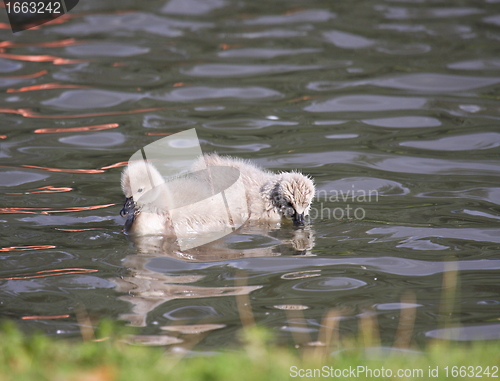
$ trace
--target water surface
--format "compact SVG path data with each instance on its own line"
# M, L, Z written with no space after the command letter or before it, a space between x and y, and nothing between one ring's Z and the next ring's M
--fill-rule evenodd
M341 334L356 332L360 316L369 311L377 317L383 344L392 345L402 309L416 308L413 339L420 344L428 338L452 336L457 340L497 339L500 306L499 271L500 168L499 97L500 82L498 50L500 15L494 1L356 1L275 1L173 0L157 2L85 0L58 22L13 35L7 24L1 24L0 81L0 183L1 201L0 288L2 315L18 322L22 327L70 337L79 335L78 311L84 311L94 319L111 318L136 326L140 342L183 345L206 335L195 350L213 350L235 345L235 333L241 326L236 297L248 296L255 321L270 328L280 340L291 342L294 329L306 333L315 341L325 313L332 308L342 311ZM157 238L134 241L122 233L120 173L128 158L142 147L162 137L196 127L204 151L243 157L275 171L299 169L315 178L318 190L309 227L301 232L286 224L279 230L249 226L213 245L189 252L170 251L168 241ZM455 299L444 301L443 282L456 288ZM459 271L455 287L453 281L452 271Z

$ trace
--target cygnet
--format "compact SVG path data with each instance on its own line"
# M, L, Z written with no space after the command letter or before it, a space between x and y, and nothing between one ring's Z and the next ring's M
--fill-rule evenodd
M211 194L201 195L210 188L204 179L196 176L184 176L166 182L152 163L147 161L138 161L128 165L122 173L121 181L122 189L126 199L120 214L127 218L125 224L125 232L140 235L171 235L180 228L184 231L197 233L219 230L227 223L227 212L216 207L212 202ZM249 220L255 222L278 222L284 217L292 219L295 226L304 226L304 216L308 215L315 192L314 183L310 178L298 172L284 172L277 174L262 169L250 162L242 159L214 154L205 154L190 169L196 174L208 167L232 167L239 170L239 175L245 189ZM182 219L176 219L174 227L170 213L173 204L184 206ZM205 202L190 213L189 206L191 200L201 200L207 198Z
M315 194L315 187L313 181L308 177L296 171L276 174L263 169L247 160L215 154L204 154L192 168L196 170L203 168L204 164L208 166L233 167L239 170L245 188L249 210L249 219L255 221L270 222L279 222L283 217L291 218L296 226L304 226L304 217L309 214L311 203Z

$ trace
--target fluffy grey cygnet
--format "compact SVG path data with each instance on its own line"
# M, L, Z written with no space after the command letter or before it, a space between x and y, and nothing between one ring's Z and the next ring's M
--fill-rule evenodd
M179 229L195 233L220 229L227 221L227 214L211 203L209 195L201 210L199 205L190 217L188 200L205 198L199 192L209 187L200 186L200 180L195 178L182 177L166 183L152 163L144 161L129 164L122 173L121 184L126 200L120 214L127 217L125 224L125 232L141 235L158 234L170 235ZM277 174L262 169L250 162L242 159L214 154L208 154L199 158L193 166L191 171L199 171L209 167L232 167L238 169L244 186L250 222L278 222L284 217L291 219L296 226L304 226L304 216L308 215L315 192L314 183L310 178L298 172L284 172ZM175 189L176 202L187 206L181 220L176 220L174 226L169 211L172 202L171 189Z

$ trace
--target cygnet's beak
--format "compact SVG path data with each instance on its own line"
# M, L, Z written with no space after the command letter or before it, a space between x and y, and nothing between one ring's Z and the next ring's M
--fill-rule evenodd
M304 213L298 214L300 213L295 212L295 213L293 216L293 224L296 226L304 226L305 223L304 218Z
M129 214L134 212L135 210L135 204L132 196L128 198L126 198L126 199L123 207L120 212L121 217L125 217Z

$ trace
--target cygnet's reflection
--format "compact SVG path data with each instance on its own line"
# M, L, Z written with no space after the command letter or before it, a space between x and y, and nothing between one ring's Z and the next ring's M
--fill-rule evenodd
M181 250L175 237L154 235L141 236L129 235L128 239L133 243L139 253L151 255L168 256L173 258L197 262L208 262L229 260L246 257L257 257L287 255L312 255L311 250L314 246L314 234L310 225L303 228L278 229L279 225L272 227L260 225L251 227L246 226L227 236L204 245L189 249Z
M313 230L309 226L299 229L271 229L267 226L246 226L232 234L214 242L187 250L180 250L175 238L164 236L129 236L137 250L137 254L131 255L125 258L124 264L129 270L129 275L116 279L117 291L126 294L119 298L132 304L131 312L119 316L133 326L143 327L147 325L148 314L162 304L174 299L184 299L242 295L249 294L253 291L262 287L261 285L216 287L198 286L191 284L201 280L204 276L194 275L171 276L152 270L147 266L150 261L159 257L169 257L179 260L194 262L211 262L231 260L243 258L288 255L312 255L311 250L314 245L314 237Z

